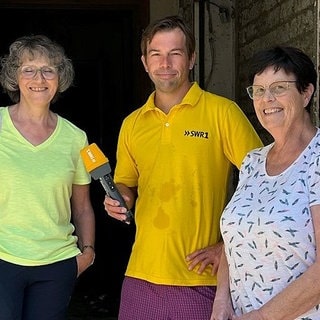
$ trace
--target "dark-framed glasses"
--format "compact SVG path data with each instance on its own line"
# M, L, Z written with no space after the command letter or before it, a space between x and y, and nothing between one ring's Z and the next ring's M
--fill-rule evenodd
M21 75L24 79L32 79L36 76L38 72L40 72L43 78L47 80L51 80L58 76L57 68L49 66L43 66L39 68L35 66L31 66L25 65L20 67L20 71Z
M286 94L287 90L290 88L290 84L298 81L294 80L288 80L286 81L278 81L274 82L267 87L260 85L253 85L246 88L247 92L249 96L252 100L257 100L261 98L265 95L267 89L269 90L270 94L274 97L279 97Z

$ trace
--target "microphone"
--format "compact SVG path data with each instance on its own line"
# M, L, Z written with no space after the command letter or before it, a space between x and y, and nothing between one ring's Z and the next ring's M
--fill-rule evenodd
M133 220L133 214L128 208L122 196L116 186L111 175L111 168L108 159L94 142L81 150L80 153L87 171L91 175L94 180L99 180L108 196L120 202L120 206L125 207L127 210L126 214L127 218L123 221L128 224Z

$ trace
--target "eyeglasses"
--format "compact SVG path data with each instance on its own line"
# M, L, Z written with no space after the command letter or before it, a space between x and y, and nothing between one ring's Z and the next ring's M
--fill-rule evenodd
M274 97L279 97L285 94L289 88L290 87L290 83L294 83L298 81L295 80L289 80L285 81L278 81L274 82L267 87L265 87L261 85L253 85L246 88L247 92L249 96L252 100L257 100L263 97L266 92L267 88L269 90L270 94Z
M20 69L21 76L25 79L33 79L37 74L40 71L41 74L44 79L48 80L52 80L58 75L57 70L55 67L45 66L38 68L34 66L22 66Z

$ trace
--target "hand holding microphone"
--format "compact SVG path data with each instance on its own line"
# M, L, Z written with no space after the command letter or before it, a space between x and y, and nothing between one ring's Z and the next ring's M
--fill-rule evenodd
M133 214L128 208L122 196L116 186L111 175L111 168L108 159L94 142L88 146L84 148L80 151L81 156L84 162L87 172L91 175L94 180L99 180L103 187L107 195L111 198L120 202L120 206L125 207L127 210L125 214L127 218L123 221L129 225L133 218Z

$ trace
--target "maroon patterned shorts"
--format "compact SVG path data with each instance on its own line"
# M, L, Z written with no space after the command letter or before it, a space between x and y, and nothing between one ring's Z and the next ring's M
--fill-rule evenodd
M215 296L216 287L212 286L196 286L192 287L161 285L155 284L142 280L130 277L125 277L122 288L120 308L118 320L206 320L210 319L212 308L213 300Z

